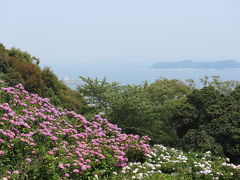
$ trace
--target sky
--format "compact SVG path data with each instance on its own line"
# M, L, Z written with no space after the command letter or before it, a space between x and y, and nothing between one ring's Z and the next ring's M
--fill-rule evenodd
M123 62L127 63L146 62L171 61L191 59L195 60L208 61L227 59L231 59L240 60L240 0L37 0L0 0L0 42L4 44L7 48L16 47L28 52L31 54L40 58L42 64L46 65L59 63L63 64L70 63L91 62L96 63L107 62L116 63Z

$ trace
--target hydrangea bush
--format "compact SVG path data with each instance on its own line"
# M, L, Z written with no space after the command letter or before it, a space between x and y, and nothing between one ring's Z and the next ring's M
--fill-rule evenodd
M150 147L148 143L151 140L146 136L140 137L136 135L126 134L121 133L121 129L96 114L93 119L87 120L81 115L74 112L55 107L50 103L49 99L39 97L37 94L31 94L26 91L20 83L14 87L5 87L4 83L0 80L0 179L90 179L122 180L137 179L225 179L240 179L240 166L229 163L229 159L211 156L211 152L202 153L184 153L173 148L168 148L161 145L157 145Z
M200 179L198 180L204 179L209 180L216 179L214 180L223 179L230 179L234 180L236 179L240 179L240 165L237 166L233 164L229 163L229 159L218 157L212 156L210 151L203 153L183 153L182 151L172 148L168 148L162 145L156 145L152 147L151 152L144 163L136 162L131 162L120 170L112 173L111 179L126 179L124 180L133 179L151 179L155 180L160 179L184 179Z
M6 179L85 179L108 176L114 171L126 166L128 162L134 162L136 156L143 159L150 153L149 138L145 136L141 137L134 135L121 133L120 128L97 115L90 120L86 120L83 116L72 111L65 110L59 107L57 108L52 105L49 99L39 97L37 94L29 94L20 83L14 87L5 87L1 80L0 85L0 178Z

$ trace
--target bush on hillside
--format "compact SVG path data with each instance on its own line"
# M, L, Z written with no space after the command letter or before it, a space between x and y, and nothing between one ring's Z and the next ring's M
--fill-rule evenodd
M95 175L104 177L109 174L114 170L126 166L127 162L137 160L134 158L141 159L150 152L150 148L148 144L149 138L145 136L141 138L136 135L130 135L122 134L120 128L97 115L90 120L86 120L83 116L72 111L66 111L61 108L54 107L47 98L42 98L36 94L31 94L22 87L21 83L13 87L2 87L0 90L0 178L12 178L21 179L25 178L32 179L58 179L62 178L69 179L86 179Z

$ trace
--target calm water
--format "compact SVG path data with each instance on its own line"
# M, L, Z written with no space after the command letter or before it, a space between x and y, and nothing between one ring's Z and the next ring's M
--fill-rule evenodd
M108 81L115 81L119 82L123 84L139 84L146 80L150 82L154 82L157 78L164 77L170 79L176 79L185 80L190 78L198 82L200 78L206 75L211 76L216 75L220 76L222 80L236 80L240 81L240 69L233 69L229 70L225 69L217 70L196 69L192 70L153 70L149 68L152 64L142 63L137 64L137 63L128 64L124 63L112 64L81 63L75 64L60 64L52 66L51 69L57 74L60 79L67 77L74 80L79 79L78 76L83 76L92 78L96 78L102 79L103 77L107 77ZM72 88L75 86L71 86Z

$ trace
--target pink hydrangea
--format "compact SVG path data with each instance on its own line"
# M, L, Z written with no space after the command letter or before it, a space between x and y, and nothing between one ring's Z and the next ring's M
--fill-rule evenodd
M16 174L17 175L21 173L17 170L16 170L12 172L14 173L12 174Z
M0 150L0 155L3 155L4 153L4 151Z
M144 155L150 153L150 148L148 144L149 138L145 137L142 138L136 135L126 134L122 134L121 129L116 125L109 123L107 119L103 119L100 115L96 115L93 119L87 120L81 115L74 112L55 107L50 103L49 99L39 97L37 94L31 94L26 91L20 83L14 88L1 88L0 97L2 97L2 93L12 97L13 101L12 102L0 104L0 112L4 112L0 114L0 124L4 126L4 128L0 129L0 136L1 134L0 144L6 143L7 147L14 149L16 144L12 143L17 141L31 149L30 151L32 157L26 159L27 162L31 162L37 157L36 152L42 153L46 152L50 155L54 155L56 159L63 163L59 163L59 168L62 170L65 177L70 177L74 173L82 174L92 167L92 164L98 163L96 164L104 163L109 160L109 156L113 157L115 160L112 165L114 165L121 167L125 167L128 160L126 157L126 153L130 151L142 151ZM45 147L45 151L40 152L38 148L42 143ZM66 168L75 167L75 169L67 173ZM4 151L0 150L0 155L4 154ZM29 154L23 154L23 157L29 156ZM17 169L14 174L19 173Z

